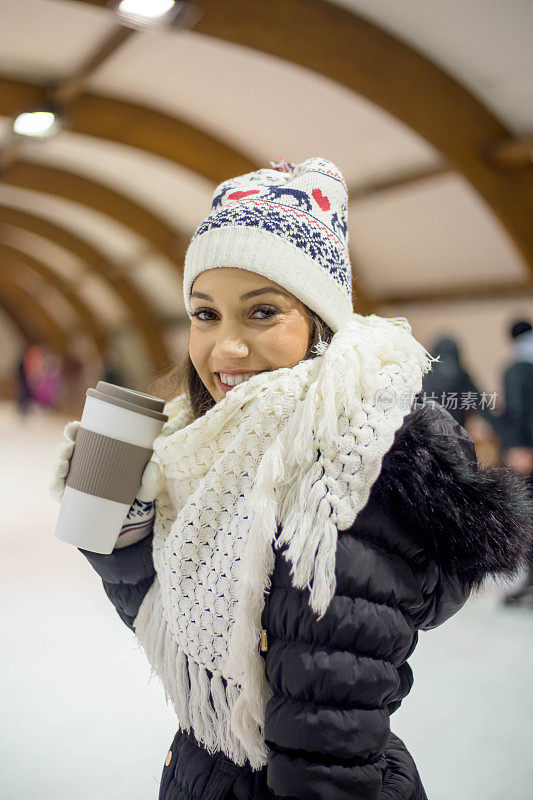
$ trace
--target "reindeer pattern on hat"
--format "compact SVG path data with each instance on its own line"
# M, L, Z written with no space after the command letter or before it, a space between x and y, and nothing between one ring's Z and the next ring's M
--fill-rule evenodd
M346 291L351 291L351 284L348 280L346 270L338 265L348 260L347 189L342 175L334 164L324 159L311 158L295 166L284 158L272 163L273 169L266 168L230 179L217 186L212 200L211 213L196 231L195 236L200 236L208 230L226 225L260 227L287 238L304 251L312 258L321 262Z

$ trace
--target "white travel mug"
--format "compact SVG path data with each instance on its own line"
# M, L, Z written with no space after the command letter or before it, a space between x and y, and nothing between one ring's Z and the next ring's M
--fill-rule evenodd
M55 533L55 538L93 552L107 554L112 552L130 507L140 487L144 468L152 456L154 439L159 435L168 416L162 413L165 403L162 399L99 380L96 389L89 388L86 393L86 400L66 481Z

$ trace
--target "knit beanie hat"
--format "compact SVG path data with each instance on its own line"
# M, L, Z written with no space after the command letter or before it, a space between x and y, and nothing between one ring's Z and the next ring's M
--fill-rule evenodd
M283 287L315 312L335 332L353 315L352 300L351 267L348 253L347 208L347 188L340 170L330 161L314 157L295 165L283 159L271 163L273 169L265 168L227 180L215 188L210 213L194 233L186 253L183 286L184 300L187 313L191 314L190 295L194 281L201 272L214 268L229 267L244 269L264 276Z

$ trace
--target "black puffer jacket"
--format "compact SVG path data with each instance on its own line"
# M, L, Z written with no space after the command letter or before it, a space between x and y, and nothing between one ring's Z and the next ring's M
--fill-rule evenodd
M211 755L188 733L178 730L163 770L159 800L271 800L274 796L309 800L424 800L425 796L416 767L404 744L390 732L389 718L411 689L413 678L407 660L417 644L418 632L441 624L461 608L472 591L489 575L514 576L521 565L532 536L533 503L525 482L504 468L478 469L472 439L441 406L417 406L407 416L383 462L367 504L349 530L339 531L336 566L337 590L323 618L318 622L308 603L308 591L292 587L289 564L281 551L277 551L270 589L265 598L262 620L269 647L264 653L266 675L273 692L266 709L265 738L269 748L268 763L260 772L237 766L222 754ZM134 619L154 576L150 538L106 556L82 551L102 577L106 591L124 622L133 629Z

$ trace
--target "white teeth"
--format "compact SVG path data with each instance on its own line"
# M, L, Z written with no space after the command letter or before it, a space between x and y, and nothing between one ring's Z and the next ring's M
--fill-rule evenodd
M227 385L234 386L239 384L247 380L251 377L253 377L253 374L243 375L237 375L233 376L222 373L219 373L219 375L221 382Z

